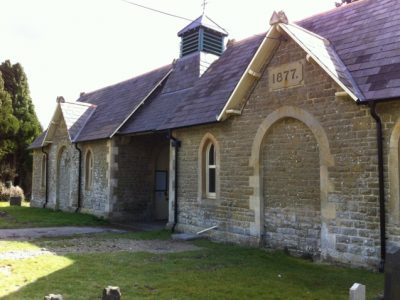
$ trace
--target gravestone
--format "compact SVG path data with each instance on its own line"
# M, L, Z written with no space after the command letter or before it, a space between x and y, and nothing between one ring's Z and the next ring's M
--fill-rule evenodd
M104 287L103 293L102 300L119 300L121 299L121 295L120 288L115 286L109 286L105 288Z
M400 299L400 248L394 246L389 248L386 254L385 269L385 283L384 300L396 300Z
M349 300L365 300L366 298L366 286L358 283L354 283L352 287L350 289L349 296Z
M22 200L20 196L13 196L11 197L10 198L10 206L21 206L21 202Z
M50 294L46 296L45 295L44 300L63 300L63 299L62 295L58 294Z

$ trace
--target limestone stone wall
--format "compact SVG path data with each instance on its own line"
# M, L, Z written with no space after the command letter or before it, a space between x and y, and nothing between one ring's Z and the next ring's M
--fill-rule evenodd
M70 142L68 136L65 123L62 119L57 124L51 144L44 149L48 154L48 201L47 208L59 209L67 211L73 211L77 205L78 165L78 152ZM45 199L45 188L40 186L41 168L41 161L42 155L41 150L35 150L33 170L33 185L32 206L43 206Z
M110 207L109 206L109 181L110 175L109 169L110 141L106 140L100 140L81 143L78 145L82 152L82 176L81 183L82 211L100 216L108 217ZM86 172L85 171L85 162L87 151L91 151L93 158L93 183L91 187L86 186L85 181Z
M306 57L306 53L292 41L282 42L251 94L241 116L234 116L219 124L175 130L174 134L183 141L179 154L179 181L178 196L179 206L178 229L192 231L218 224L219 229L209 234L218 239L254 244L258 241L275 248L295 248L301 252L310 245L313 255L321 254L322 259L349 264L376 267L380 253L378 184L376 130L375 121L370 115L368 106L356 104L351 98L335 97L335 92L343 90L314 62L304 62L304 85L273 91L268 84L268 77L271 67L298 61ZM220 196L214 202L198 200L198 149L202 139L209 132L219 141L220 153ZM388 164L388 148L390 136L399 117L400 106L393 103L377 104L384 123L385 163ZM389 225L389 243L398 243L400 233L397 225ZM295 170L290 170L298 159L302 161ZM293 184L284 185L284 179L293 180ZM390 194L388 181L386 181L386 195ZM385 167L385 178L389 175L388 166ZM275 150L279 141L282 151ZM291 157L291 150L299 157ZM292 204L291 210L282 209ZM277 186L272 187L275 179Z
M65 121L61 120L57 126L51 144L43 149L48 153L48 202L46 207L66 211L75 211L78 203L78 183L79 161L79 152L70 141L66 129ZM83 212L90 213L95 215L107 217L109 212L109 160L108 158L110 150L109 141L103 140L83 143L79 143L79 147L82 151L81 205ZM45 186L41 185L41 162L43 154L40 149L34 150L33 165L33 183L32 200L31 205L35 207L42 207L45 202ZM89 148L92 152L94 160L93 173L93 185L91 189L86 189L85 184L85 153Z
M45 197L45 185L46 184L42 185L42 163L43 155L44 155L41 150L42 149L34 149L33 152L33 156L32 179L32 189L31 206L36 207L42 207L44 203Z
M266 247L279 248L286 247L293 251L300 251L306 253L318 254L320 247L321 211L320 188L319 152L318 145L313 134L309 128L300 121L292 118L286 118L276 122L264 138L261 156L262 166L264 211L265 239Z

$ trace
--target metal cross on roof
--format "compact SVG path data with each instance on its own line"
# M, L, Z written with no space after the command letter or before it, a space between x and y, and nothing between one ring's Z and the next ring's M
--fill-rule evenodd
M202 13L204 16L205 12L207 3L208 4L207 0L203 0L203 4L201 6L203 7L203 11Z

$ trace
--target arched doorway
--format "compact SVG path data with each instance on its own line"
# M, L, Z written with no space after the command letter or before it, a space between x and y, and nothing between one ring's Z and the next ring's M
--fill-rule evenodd
M249 184L253 189L253 193L249 198L249 208L254 210L255 217L253 225L251 224L250 231L254 236L258 236L261 242L264 237L265 230L264 193L263 158L262 151L264 139L277 122L283 119L291 118L304 124L312 133L318 146L319 154L319 192L321 224L320 233L321 254L325 256L336 253L336 242L335 233L330 230L329 223L336 218L336 207L334 203L328 202L328 193L332 190L333 186L329 178L329 167L334 166L334 160L330 150L328 138L323 128L317 119L310 113L300 108L291 106L283 106L268 115L259 126L252 145L251 155L249 161L249 166L253 169L253 173L249 179Z
M390 225L399 225L400 215L400 170L399 165L400 159L400 118L394 126L391 133L389 146L388 163L389 194L390 196L388 204L389 218Z
M56 198L56 202L55 209L63 209L67 208L70 200L70 166L71 162L67 148L64 145L59 151L58 155L57 166L57 176L56 191L57 189Z

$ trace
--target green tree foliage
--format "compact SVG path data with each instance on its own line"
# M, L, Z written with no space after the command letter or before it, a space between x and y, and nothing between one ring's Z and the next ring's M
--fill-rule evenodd
M4 89L4 82L0 75L0 162L4 160L8 156L12 154L16 149L16 143L14 138L18 131L19 127L19 123L17 119L13 114L13 110L11 96Z
M0 65L0 70L4 83L4 89L11 97L13 115L17 120L17 127L12 127L17 129L16 133L13 136L14 145L13 152L13 164L19 177L21 186L29 189L31 168L32 168L32 157L30 151L26 149L40 133L42 130L39 122L34 110L34 107L30 95L27 77L20 63L12 64L7 60Z

